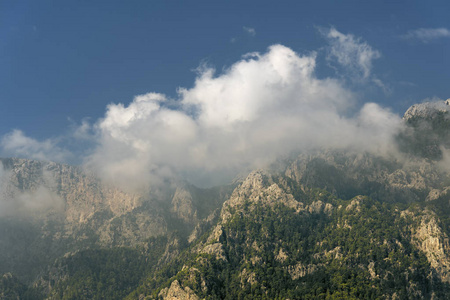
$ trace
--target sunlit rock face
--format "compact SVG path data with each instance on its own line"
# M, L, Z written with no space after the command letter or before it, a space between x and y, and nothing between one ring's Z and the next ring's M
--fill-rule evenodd
M438 113L441 113L450 111L450 98L445 101L433 102L426 102L412 105L404 114L403 119L407 121L414 117L427 118L432 118L436 117Z
M413 210L399 210L411 203L427 203L441 200L448 189L448 175L437 170L433 162L419 161L408 163L367 155L325 151L311 155L300 155L275 171L257 170L250 173L235 189L228 200L224 202L217 222L206 237L191 248L192 260L186 262L182 269L158 295L164 299L175 297L182 299L201 298L211 292L212 282L220 282L225 276L214 269L218 265L229 269L242 289L252 290L258 287L269 293L277 288L264 286L271 282L259 268L267 265L274 266L286 281L292 280L292 287L314 283L307 281L337 266L358 270L371 285L383 287L382 298L395 299L394 291L389 290L386 284L392 280L392 270L399 268L399 273L408 285L402 295L418 299L439 298L447 292L445 284L449 282L448 236L437 214L412 204ZM314 220L329 224L322 229L314 228L303 241L320 235L321 230L330 230L331 234L326 234L311 243L303 256L296 256L302 247L289 245L289 238L278 236L270 229L276 222L279 234L294 227L296 217L303 226L314 226ZM344 234L330 245L329 239L340 234ZM276 211L275 221L266 220ZM355 195L337 200L337 195ZM287 219L291 220L284 228L282 222ZM353 187L350 191L345 189L344 184ZM358 247L353 244L364 239ZM379 254L384 258L374 260ZM377 201L368 197L369 192ZM340 174L340 180L336 180L336 174Z
M446 233L442 229L436 216L432 212L427 212L422 216L417 218L419 225L413 229L413 241L420 250L424 252L431 266L441 280L445 282L450 282L450 254L449 239Z
M448 166L448 161L450 145L450 98L445 101L440 101L428 102L412 105L406 112L403 117L406 127L399 134L397 138L398 148L404 153L412 154L419 157L439 161L444 161Z

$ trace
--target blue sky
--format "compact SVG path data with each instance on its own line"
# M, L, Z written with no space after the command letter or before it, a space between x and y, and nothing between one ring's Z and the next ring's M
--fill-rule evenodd
M333 78L354 94L354 108L346 113L357 112L366 102L374 102L401 115L410 105L433 97L445 99L450 97L450 22L448 15L450 8L448 1L291 1L28 1L5 1L0 2L0 137L4 137L18 129L31 142L41 143L48 142L48 148L59 146L64 151L76 151L69 148L83 143L72 139L71 135L85 122L91 131L107 113L109 103L129 105L137 94L160 93L177 102L179 88L192 89L199 74L199 66L215 67L217 77L243 58L244 54L252 52L265 53L271 45L281 44L302 56L315 55L314 77L318 79ZM345 51L350 48L333 47L335 38L329 36L332 29L355 44L372 52L367 67L370 71L365 76L361 65L331 51L338 49ZM4 141L2 155L14 155L13 151L6 151Z

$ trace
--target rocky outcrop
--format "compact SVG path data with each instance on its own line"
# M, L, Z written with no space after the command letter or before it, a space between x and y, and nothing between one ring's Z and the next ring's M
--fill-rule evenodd
M169 288L162 289L158 296L165 300L199 300L199 298L189 287L185 287L183 288L178 281L179 280L174 280L171 284Z
M62 207L64 216L67 224L76 224L87 223L97 211L108 210L115 216L120 216L129 212L143 203L143 196L136 193L127 193L113 187L103 184L92 175L83 172L80 168L51 162L44 162L21 159L1 159L4 171L2 202L9 201L16 201L16 207L20 205L22 210L36 206L45 206L50 210L60 210L60 207L56 207L56 203L48 203L45 198L53 196L59 200ZM30 204L22 200L28 196ZM46 218L46 215L36 217ZM47 190L47 194L42 193Z
M427 102L412 105L404 114L403 119L407 121L415 117L430 119L433 119L440 112L446 112L450 111L450 98L445 101Z
M91 247L138 246L151 237L164 235L178 227L193 228L198 222L196 208L188 187L184 184L169 184L164 192L148 190L132 191L124 191L101 181L93 175L78 167L55 163L13 158L0 159L0 224L2 229L0 236L0 272L13 271L26 281L31 280L39 272L39 266L45 266L66 253ZM181 221L169 222L175 218ZM17 239L18 234L21 238Z
M223 245L220 243L212 243L214 244L210 244L206 245L199 250L199 253L209 254L213 255L219 260L227 261L223 248Z
M319 200L315 201L313 201L310 205L306 206L306 211L307 211L312 214L313 213L319 214L320 213L324 213L330 216L332 214L333 206L332 204L328 203L324 203L323 201Z
M165 226L164 221L157 213L160 209L156 205L149 205L151 200L142 193L125 192L119 189L103 183L93 175L83 172L80 168L61 164L20 159L2 159L3 171L3 184L0 205L9 206L4 215L28 217L38 226L46 222L51 214L56 221L55 233L49 226L45 228L48 234L60 239L80 240L84 237L92 239L105 246L121 244L134 245L141 240L165 233ZM143 211L148 206L152 206L151 210Z
M370 191L372 197L385 201L406 202L423 201L427 199L427 194L434 189L442 191L450 178L448 174L440 171L439 163L424 159L417 158L410 160L403 158L388 158L372 155L368 153L358 153L335 151L323 151L312 155L302 154L285 167L284 176L292 180L304 191L312 187L324 189L342 199L350 199L358 195L363 195Z
M299 263L291 267L290 265L287 269L287 270L292 279L292 280L296 280L307 275L309 275L317 271L318 267L317 265L311 264L305 265L301 263Z
M258 282L256 279L257 277L255 273L253 272L249 272L245 267L240 274L241 282L241 287L244 287L247 283L251 285L257 284Z
M428 194L425 200L426 201L431 201L439 199L440 197L447 196L450 190L450 187L444 187L446 188L438 189L431 189Z
M416 218L418 225L412 229L412 241L426 256L431 266L435 271L439 279L445 282L450 282L450 255L449 238L442 230L435 215L428 211L425 214Z
M181 187L177 187L174 195L171 202L172 203L171 212L175 214L179 218L188 223L193 223L193 224L198 222L197 217L197 212L193 206L193 201L192 196L189 191L185 188Z
M275 183L269 173L260 170L250 173L240 186L237 187L233 192L229 200L224 203L221 215L222 222L226 222L229 218L231 216L230 209L241 206L247 201L254 204L256 203L273 207L275 205L281 204L294 209L298 212L304 210L303 203L300 202L294 199L293 195L285 192L279 185Z

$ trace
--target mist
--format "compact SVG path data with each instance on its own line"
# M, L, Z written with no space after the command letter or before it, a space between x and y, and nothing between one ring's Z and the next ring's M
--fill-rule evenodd
M54 180L44 172L43 175L44 182L24 191L20 190L16 184L17 180L10 170L5 169L2 162L0 160L0 217L30 217L36 214L44 213L48 211L57 212L63 211L64 207L64 202L61 198L51 187L55 185Z

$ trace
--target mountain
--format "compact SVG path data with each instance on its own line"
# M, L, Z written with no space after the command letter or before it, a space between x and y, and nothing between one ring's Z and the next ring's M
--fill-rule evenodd
M370 156L328 154L300 158L288 165L283 172L273 173L258 171L251 173L224 204L218 222L205 237L194 246L183 260L172 262L179 267L162 286L157 274L128 298L199 299L363 299L369 298L396 299L408 298L427 299L444 299L450 294L450 257L448 240L449 226L434 210L443 203L448 204L448 176L426 171L423 165L413 166L407 174L398 164L390 164L384 160ZM428 188L427 183L437 175L442 176L436 185Z
M60 257L85 249L95 248L130 247L142 246L152 237L164 236L178 230L190 232L201 220L212 213L213 208L223 202L229 193L230 187L203 190L182 182L172 182L157 190L138 192L126 192L103 183L97 178L76 167L54 163L12 158L0 160L2 168L0 203L0 273L12 272L25 282L30 283L50 264ZM214 199L204 205L205 197Z
M439 159L443 159L442 147L450 149L450 134L449 130L450 122L449 116L450 106L450 98L444 102L428 102L412 105L405 113L403 118L408 128L400 134L397 141L401 150L424 158Z
M0 299L310 299L447 299L450 295L450 178L446 157L450 141L448 102L424 103L411 107L404 115L404 129L396 136L399 153L390 156L352 150L321 149L280 160L268 168L254 171L231 185L202 189L183 181L172 180L158 186L131 192L102 182L92 174L78 167L15 158L1 159L0 178L0 274L4 274L0 286Z

